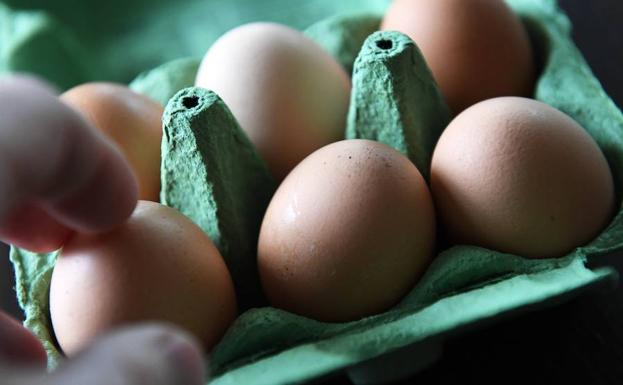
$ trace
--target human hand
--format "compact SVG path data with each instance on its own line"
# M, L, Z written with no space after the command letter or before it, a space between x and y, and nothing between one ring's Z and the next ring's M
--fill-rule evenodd
M37 252L51 251L59 248L75 232L96 232L105 231L124 221L132 212L137 202L137 187L135 179L123 156L112 143L102 136L74 111L60 102L53 89L38 80L23 76L0 78L0 240ZM51 385L56 384L110 385L151 384L202 384L204 371L199 345L188 335L170 326L152 324L122 329L102 338L90 348L63 364L53 373L48 375L45 371L46 355L41 343L15 320L0 311L0 378L6 385L23 384Z
M15 321L0 312L0 377L2 385L168 385L180 384L199 385L203 383L204 371L199 348L196 342L187 334L169 326L152 324L123 328L101 338L93 345L63 364L49 375L45 370L45 352L36 338Z
M108 230L129 217L137 201L137 185L132 172L121 154L114 145L100 134L75 112L59 100L52 89L35 79L21 76L0 78L0 198L0 240L34 251L51 251L59 248L73 231L95 232Z

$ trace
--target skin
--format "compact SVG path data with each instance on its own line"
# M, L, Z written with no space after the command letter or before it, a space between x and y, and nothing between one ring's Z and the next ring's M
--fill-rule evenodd
M75 109L90 123L116 144L123 153L135 174L138 182L139 199L144 200L159 201L160 183L160 151L162 132L161 123L163 108L160 104L119 84L107 83L87 83L75 87L62 94L60 98L63 102Z
M74 232L97 233L111 229L128 218L137 203L137 187L134 175L118 149L100 134L75 112L59 101L53 89L38 80L23 76L0 77L0 206L0 240L36 251L51 251L61 246ZM185 333L167 325L140 325L115 331L102 337L50 374L45 372L45 352L36 337L7 315L0 311L0 376L4 385L31 384L37 385L72 384L203 384L204 374L201 351L197 342Z

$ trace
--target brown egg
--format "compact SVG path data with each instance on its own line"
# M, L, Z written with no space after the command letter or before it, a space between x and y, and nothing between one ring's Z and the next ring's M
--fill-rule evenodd
M453 111L457 113L479 101L498 96L528 96L532 93L535 72L532 51L528 35L520 21L503 0L394 0L384 17L381 28L385 30L397 30L410 36L420 48L435 78Z
M607 161L595 142L583 128L563 113L541 102L517 97L503 97L482 102L471 107L455 118L441 136L433 155L431 173L431 186L440 221L456 242L476 245L528 257L554 257L561 256L590 241L607 225L614 211L615 200L613 180Z
M350 95L350 80L344 69L318 45L300 32L285 26L269 23L252 23L233 29L221 37L207 52L197 74L196 85L216 92L226 103L269 167L273 175L279 180L283 179L291 169L305 157L318 148L343 138Z
M432 201L427 185L416 167L405 157L393 149L381 143L365 140L346 140L326 146L310 155L291 172L278 189L267 210L261 228L258 250L258 263L263 288L273 306L323 321L349 321L384 311L397 303L414 285L431 259L435 237L435 222Z
M164 108L158 103L121 85L109 83L88 83L72 88L61 95L61 100L77 110L84 115L86 119L119 146L134 171L136 175L139 187L139 198L144 200L159 201L160 181L160 151L162 132L162 126L161 121Z
M231 277L219 252L202 230L176 210L153 202L139 201L138 206L128 221L109 233L98 235L76 235L65 245L53 271L50 293L50 310L54 333L65 354L73 355L101 334L124 324L146 321L159 321L170 322L191 332L209 349L217 343L236 316L236 301Z

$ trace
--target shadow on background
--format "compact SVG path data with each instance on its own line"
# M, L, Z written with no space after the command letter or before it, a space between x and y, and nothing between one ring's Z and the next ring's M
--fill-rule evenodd
M440 361L404 384L416 382L420 384L463 383L495 384L534 383L563 383L608 384L620 383L623 376L623 288L619 287L616 291L586 295L568 304L544 311L526 315L483 331L473 333L451 340L446 344L444 354ZM560 0L561 5L569 15L574 25L573 35L574 39L607 92L619 107L623 105L623 1L617 0L588 1L584 0ZM0 243L0 307L17 317L21 317L15 299L13 285L13 274L7 257L9 248ZM619 271L623 273L623 256L617 256L607 264L615 265ZM338 376L329 383L346 384L350 383L344 376Z
M623 0L601 0L597 1L575 0L559 0L559 4L567 13L573 24L573 38L606 91L621 110L623 103Z
M23 317L21 311L20 311L15 298L14 283L13 270L8 258L8 246L0 242L0 308L17 318L22 319Z

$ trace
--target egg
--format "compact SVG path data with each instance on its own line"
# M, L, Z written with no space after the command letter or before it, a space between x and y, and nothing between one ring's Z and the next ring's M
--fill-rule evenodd
M160 149L162 134L162 120L163 107L158 103L119 84L94 82L77 86L67 91L61 95L61 100L79 112L94 126L110 139L117 144L128 161L137 178L139 189L139 198L144 200L159 201L160 181Z
M440 221L455 242L481 246L503 252L536 258L561 256L590 241L606 226L614 213L615 197L613 180L607 161L595 141L579 124L563 113L541 102L520 97L502 97L481 102L467 109L453 120L441 136L433 154L431 170L431 187Z
M219 252L202 230L176 210L153 202L141 201L128 221L112 231L97 235L77 234L64 246L53 270L49 297L51 321L57 341L66 355L74 355L100 335L124 324L147 321L169 322L187 330L199 339L208 350L216 344L236 316L236 301L231 277Z
M532 92L535 73L533 54L528 35L521 22L503 0L394 0L386 13L382 22L381 29L399 31L411 37L420 48L439 86L453 111L457 113L479 101L500 96L529 96Z
M293 167L305 157L320 147L343 138L350 95L350 78L340 64L314 42L297 30L275 23L253 23L241 26L228 32L215 42L203 59L197 74L196 85L214 91L225 101L277 180L282 180Z
M302 161L281 184L270 203L262 223L258 245L258 263L261 280L266 295L273 306L322 321L351 321L383 311L396 304L414 285L431 259L435 240L435 215L429 190L417 168L403 155L382 143L366 140L345 140L328 145L316 151Z

